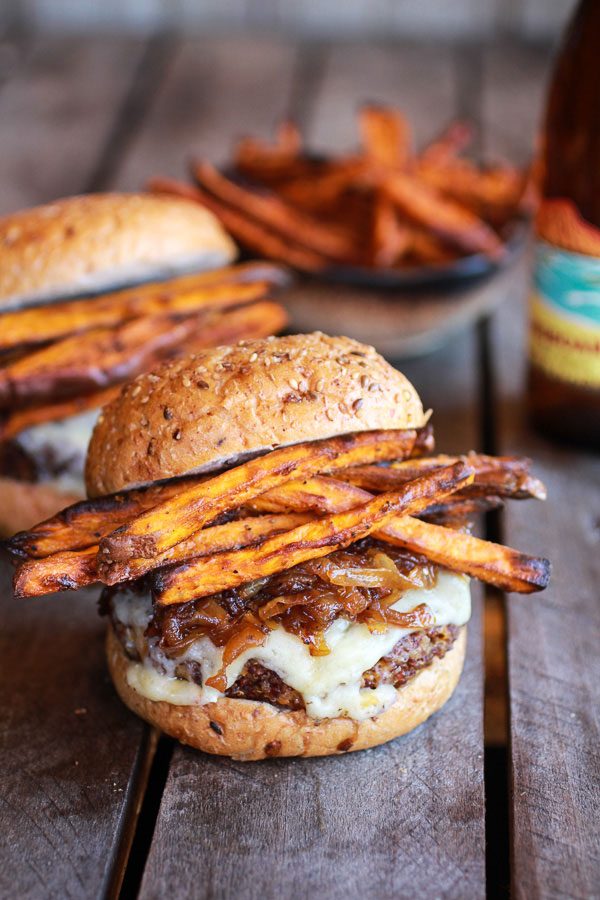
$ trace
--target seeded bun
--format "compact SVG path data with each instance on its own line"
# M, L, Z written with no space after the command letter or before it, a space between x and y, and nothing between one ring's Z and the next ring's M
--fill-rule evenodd
M436 658L398 690L396 702L380 715L358 722L348 717L320 720L311 719L303 710L294 712L284 711L268 703L247 700L224 698L213 704L181 706L147 699L130 686L127 680L128 660L110 625L107 636L107 652L109 669L118 694L130 709L151 724L183 743L209 753L228 756L242 760L255 760L276 756L321 756L360 750L379 745L409 732L422 723L443 706L453 693L462 672L466 645L466 627L462 627L452 648L441 658Z
M228 263L235 258L236 248L213 214L197 203L165 195L109 193L71 197L0 218L0 309L32 303L38 304L87 292L105 290L145 280L166 277L184 271L217 267Z
M105 408L97 424L89 446L86 469L86 486L91 497L170 477L213 469L251 454L278 446L365 430L418 428L426 423L427 417L415 389L403 375L394 369L372 348L345 337L329 337L319 333L242 342L236 345L216 348L166 364L153 373L142 375L123 389L120 396Z

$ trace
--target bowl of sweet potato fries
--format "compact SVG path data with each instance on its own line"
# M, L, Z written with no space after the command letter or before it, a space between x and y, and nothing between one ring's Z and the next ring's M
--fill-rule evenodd
M297 271L323 279L382 287L444 286L490 274L507 263L523 243L532 195L529 172L507 164L481 165L464 154L473 140L473 129L467 123L454 121L419 152L414 150L409 123L398 109L369 105L358 112L359 147L355 152L338 156L315 156L306 147L298 127L290 121L281 124L272 144L249 136L237 142L230 167L221 171L206 160L195 160L190 167L194 185L183 185L161 178L151 182L155 190L186 192L211 209L248 255L281 261Z

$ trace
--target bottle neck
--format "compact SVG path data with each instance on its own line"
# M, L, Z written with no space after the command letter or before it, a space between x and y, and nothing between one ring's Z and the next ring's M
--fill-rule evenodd
M551 86L545 124L543 193L545 197L572 200L582 217L594 225L600 227L600 4L596 0L582 0L568 29L558 57Z

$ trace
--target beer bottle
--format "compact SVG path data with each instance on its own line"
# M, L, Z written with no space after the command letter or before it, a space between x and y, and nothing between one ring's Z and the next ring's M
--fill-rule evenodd
M552 79L542 141L542 198L536 221L536 265L531 303L530 334L529 409L533 424L547 435L600 451L600 1L582 0L566 33Z

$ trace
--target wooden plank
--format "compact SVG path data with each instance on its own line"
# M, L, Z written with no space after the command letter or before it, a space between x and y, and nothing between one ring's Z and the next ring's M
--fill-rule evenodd
M179 746L175 749L141 889L141 897L204 897L299 897L314 894L329 898L420 896L481 897L484 893L482 686L479 602L476 590L475 615L471 625L467 666L455 695L444 710L411 735L374 750L338 758L303 760L271 760L257 764L244 764L202 755ZM440 446L450 451L478 445L476 342L470 333L430 358L402 366L422 391L426 402L435 404ZM376 71L377 54L372 55L373 67L365 72L359 65L363 49L345 46L347 76L344 89L335 88L339 101L351 106L358 83L369 90L369 74ZM213 140L231 133L233 124L221 102L222 123L213 120ZM316 109L334 109L326 98L329 81L324 86L325 99L316 96ZM328 137L332 144L343 145L333 120ZM402 66L394 66L394 77L402 78Z
M186 163L195 156L204 157L218 163L229 160L234 140L247 133L272 138L273 127L286 113L295 56L293 46L285 41L258 38L246 39L233 37L207 40L186 40L173 60L157 97L146 126L133 142L115 181L115 186L124 190L137 189L150 177L157 174L187 177Z
M524 403L526 352L526 299L529 277L525 267L516 280L512 299L497 316L495 335L496 367L501 412L499 437L501 452L527 454L535 460L535 469L548 486L549 498L537 514L514 503L504 515L505 540L529 552L546 554L553 562L553 577L549 589L541 596L511 597L508 602L508 633L511 751L513 892L516 897L597 897L600 883L600 836L595 824L600 803L599 760L600 661L597 650L600 630L599 604L600 562L599 552L600 459L584 453L562 448L536 435L527 424ZM517 110L521 120L511 119L511 142L521 127L521 152L538 116L537 102L542 95L548 56L520 56L531 86L529 106L509 102L515 72L509 61L496 52L489 55L486 104L490 117L501 123Z
M111 41L91 39L53 37L36 40L28 58L28 65L17 69L0 94L0 116L3 126L0 132L0 214L49 201L58 197L84 190L96 164L109 130L130 85L144 47L142 40Z
M435 45L401 43L335 44L328 57L325 74L328 89L317 96L314 105L314 111L306 135L312 148L326 152L351 151L358 143L356 112L362 103L373 101L399 106L406 114L419 145L430 139L452 118L456 109L456 91L455 58L452 50Z
M17 603L10 601L9 566L1 559L0 655L3 675L0 684L0 740L3 764L0 774L0 895L32 898L93 896L116 890L128 838L127 831L139 799L152 749L149 730L124 711L109 683L102 646L104 626L96 611L96 591ZM100 150L130 86L143 46L141 42L48 38L36 40L27 64L17 67L0 94L0 175L3 210L47 201L59 195L83 190L97 163Z
M0 854L0 895L34 898L95 896L113 880L113 848L120 842L129 815L137 801L139 784L135 774L142 774L147 750L144 725L130 716L117 699L107 674L103 644L104 627L96 612L96 594L91 591L66 596L11 603L8 566L3 565L1 581L2 605L0 641L3 675L0 684L0 740L3 763L0 778L0 827L3 837Z

